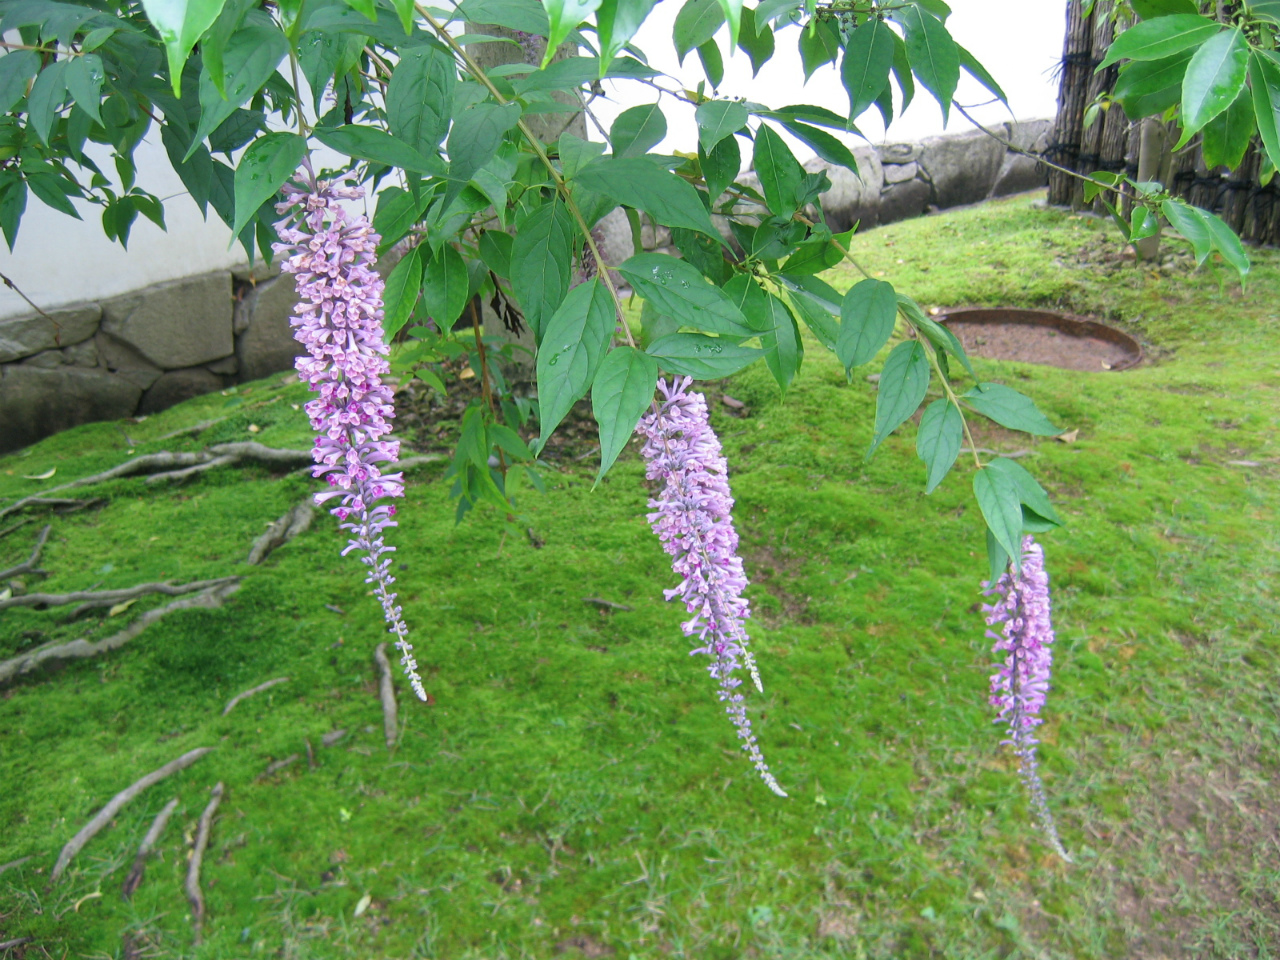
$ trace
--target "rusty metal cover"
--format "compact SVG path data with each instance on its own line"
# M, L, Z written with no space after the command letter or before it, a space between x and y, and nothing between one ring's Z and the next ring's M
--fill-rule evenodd
M1134 338L1110 326L1082 317L1053 311L1017 308L962 307L942 310L935 318L953 331L962 342L967 352L989 358L1044 364L1085 371L1118 371L1134 367L1143 360L1143 348Z

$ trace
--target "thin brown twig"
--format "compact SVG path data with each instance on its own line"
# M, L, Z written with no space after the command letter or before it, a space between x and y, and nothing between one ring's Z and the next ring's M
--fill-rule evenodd
M107 825L125 805L146 789L163 779L191 765L214 749L210 747L200 747L190 751L141 778L115 796L64 846L50 875L52 881L58 880L72 860L95 834Z
M286 676L273 679L260 684L233 697L226 705L222 713L223 717L227 716L240 702L277 685L288 682L290 678Z
M0 281L7 287L12 290L39 314L53 323L56 329L60 328L60 324L21 290L12 279L0 271Z
M157 815L139 847L134 863L123 885L122 892L123 899L129 900L140 885L144 876L146 863L160 837L163 833L172 814L179 802L177 798L172 798Z

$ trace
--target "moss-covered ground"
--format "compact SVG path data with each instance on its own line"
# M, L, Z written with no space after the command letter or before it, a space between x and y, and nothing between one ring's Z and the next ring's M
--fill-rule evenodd
M686 957L1260 957L1280 954L1280 812L1274 801L1279 746L1280 254L1260 251L1246 291L1225 274L1180 263L1160 272L1112 262L1117 243L1107 224L1043 209L1022 197L879 229L854 241L856 256L924 304L1048 305L1111 319L1141 337L1154 361L1130 372L1089 374L978 360L983 377L1015 383L1077 439L1071 444L979 427L981 446L1016 452L1053 495L1068 525L1045 538L1059 640L1042 750L1044 780L1074 866L1059 861L1038 835L986 699L991 658L977 604L987 568L982 523L970 495L971 463L927 498L910 424L865 464L876 394L860 371L851 383L816 344L785 401L761 369L722 385L747 411L714 404L732 473L766 693L747 697L761 743L790 800L775 799L753 775L663 592L673 577L644 520L646 492L633 450L594 493L589 459L550 473L546 495L526 491L519 502L540 546L483 511L456 525L442 468L418 470L399 514L397 575L434 706L417 704L400 685L402 729L395 751L385 749L371 651L383 636L378 608L329 516L256 568L242 565L250 540L312 489L306 477L275 478L260 468L214 471L178 487L125 479L96 488L106 507L53 516L42 590L57 591L244 573L243 587L220 609L172 614L118 652L0 687L0 864L32 857L0 875L0 940L32 937L7 957L404 958ZM84 426L0 460L0 497L12 498L122 462L130 452L193 448L237 438L305 449L304 390L277 377L134 422ZM215 752L139 797L85 848L61 884L47 883L58 850L110 796L146 772L199 745ZM0 658L49 639L108 636L149 604L116 615L8 610L0 618ZM203 871L209 918L197 949L181 884L194 825L216 780L227 787ZM174 795L182 802L138 893L126 903L120 886L151 818ZM0 538L2 566L24 559L45 516ZM291 679L221 715L231 695L282 674ZM306 750L316 754L262 780L267 764ZM205 432L158 440L183 426L222 417ZM631 609L603 611L582 598L601 597Z

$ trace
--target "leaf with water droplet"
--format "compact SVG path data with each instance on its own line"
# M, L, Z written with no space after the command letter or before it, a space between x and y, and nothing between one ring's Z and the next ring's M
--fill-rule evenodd
M634 256L616 268L628 280L639 295L652 303L657 310L684 325L703 331L734 337L747 338L756 334L736 304L722 290L711 284L691 263L663 254L644 253Z
M578 400L582 399L589 389L607 349L609 339L615 329L616 315L612 298L599 281L593 278L571 290L548 322L543 342L547 344L559 342L565 345L558 350L540 349L537 359L537 378L540 414L540 449L544 446L555 428Z

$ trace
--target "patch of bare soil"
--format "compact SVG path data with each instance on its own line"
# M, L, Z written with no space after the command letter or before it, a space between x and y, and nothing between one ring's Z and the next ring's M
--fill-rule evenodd
M991 359L1036 363L1074 370L1098 372L1128 365L1133 359L1133 352L1118 344L1089 335L1075 335L1049 327L1020 323L973 322L954 319L947 324L970 354Z

